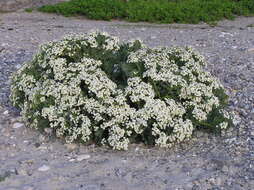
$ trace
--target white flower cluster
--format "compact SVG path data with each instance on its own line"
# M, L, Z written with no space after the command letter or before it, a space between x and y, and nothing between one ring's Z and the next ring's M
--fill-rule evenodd
M116 55L121 48L118 38L97 31L84 35L68 35L60 41L51 42L42 46L31 62L26 63L13 77L11 100L17 106L21 108L24 119L34 128L51 127L55 132L57 136L64 136L67 142L72 142L76 140L89 141L99 139L100 143L110 145L113 149L126 150L134 138L146 139L150 135L154 144L163 147L170 147L173 143L182 141L191 136L196 126L207 120L211 112L217 108L226 119L230 119L229 113L220 108L220 101L214 92L223 88L219 81L207 72L203 71L202 67L205 63L204 58L190 48L159 48L151 49L142 44L138 51L128 52L126 66L133 65L142 65L143 70L135 76L127 78L125 87L121 86L103 69L104 61L96 57L99 51L110 51L112 55ZM228 126L227 120L223 120L214 127L224 129ZM127 43L131 49L135 45L135 41ZM97 54L90 55L93 50ZM106 54L102 53L102 57Z

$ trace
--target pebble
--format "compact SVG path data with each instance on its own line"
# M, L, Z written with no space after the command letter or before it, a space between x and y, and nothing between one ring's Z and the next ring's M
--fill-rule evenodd
M47 150L49 148L46 146L39 146L38 149L41 150Z
M24 124L22 123L16 122L18 123L14 123L13 126L13 128L16 129L20 128L24 126Z
M135 150L135 152L138 152L139 151L139 147L136 147Z
M229 169L225 164L222 168L222 171L226 173L230 170Z
M254 48L249 48L247 51L247 52L251 52L254 53Z
M38 171L42 171L42 172L50 170L50 167L46 165L41 166L39 169L38 167Z
M33 145L37 148L41 146L41 143L37 142Z
M218 36L220 37L224 37L222 38L227 37L233 37L234 35L230 33L225 32L220 32L222 33Z
M85 154L77 156L76 160L79 161L81 161L89 159L91 156L87 154Z
M9 114L8 110L7 110L3 112L4 115L8 115Z

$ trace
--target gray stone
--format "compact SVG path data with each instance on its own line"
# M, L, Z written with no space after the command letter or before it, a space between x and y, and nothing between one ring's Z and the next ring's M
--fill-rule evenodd
M24 123L20 123L18 122L13 124L13 128L16 129L20 128L24 126Z
M79 161L81 161L89 159L91 156L87 154L85 154L77 156L76 160Z
M41 171L42 172L50 170L50 167L46 165L41 166L39 169L38 167L38 171Z

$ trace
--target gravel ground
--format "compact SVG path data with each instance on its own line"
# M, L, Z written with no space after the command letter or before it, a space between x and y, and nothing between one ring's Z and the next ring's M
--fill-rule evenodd
M137 24L117 21L109 22L88 20L83 18L66 18L59 16L34 12L30 13L19 12L19 13L0 14L0 135L0 190L111 190L140 190L144 189L151 190L204 190L208 189L219 190L227 189L232 190L254 190L254 73L254 27L254 17L239 18L234 21L221 21L215 28L204 24L198 25L183 25L179 24L165 25L146 24L142 23ZM220 79L227 89L230 96L230 110L236 113L238 117L238 125L221 136L217 136L196 131L192 140L166 150L153 147L145 147L141 145L131 145L130 150L125 152L106 149L91 145L87 146L76 144L67 145L60 139L56 139L50 135L50 130L42 133L25 127L20 120L19 112L12 107L8 100L10 82L9 77L13 71L17 70L25 60L29 60L38 48L38 45L49 40L58 39L65 34L73 32L78 33L86 32L92 29L99 29L120 37L123 40L139 38L149 45L154 46L190 45L199 50L209 62L207 69Z
M5 12L16 11L18 10L23 11L25 7L26 8L30 8L39 7L43 5L52 4L54 4L65 1L69 1L67 0L0 0L0 12Z

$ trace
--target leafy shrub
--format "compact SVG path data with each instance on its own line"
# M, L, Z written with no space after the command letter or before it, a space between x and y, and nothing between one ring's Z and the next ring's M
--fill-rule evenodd
M14 105L22 110L21 114L29 125L37 129L52 128L58 138L64 136L67 142L79 141L84 143L89 142L108 145L116 149L127 149L129 143L136 142L143 142L147 144L153 144L163 147L168 147L177 142L190 138L194 130L206 129L219 132L232 124L229 114L225 109L227 104L227 97L222 86L218 80L201 68L206 64L203 56L189 47L183 48L175 47L149 48L138 40L120 44L118 38L97 31L86 34L65 36L62 40L50 42L41 46L38 52L31 61L26 63L13 75L11 91L11 99Z
M225 18L232 19L237 15L254 15L254 1L252 0L197 0L131 0L127 1L121 0L72 0L68 2L64 2L54 5L47 5L40 8L39 11L62 14L66 16L77 15L83 15L93 19L101 19L105 20L116 19L124 19L135 22L140 21L167 23L197 23L201 21L209 23L220 20Z

